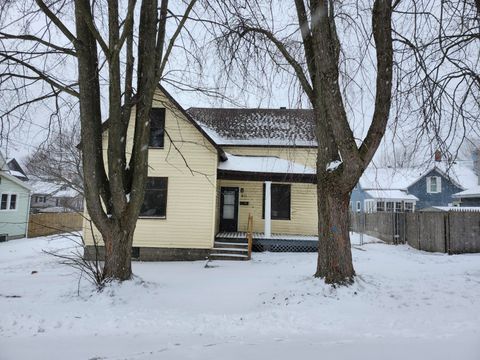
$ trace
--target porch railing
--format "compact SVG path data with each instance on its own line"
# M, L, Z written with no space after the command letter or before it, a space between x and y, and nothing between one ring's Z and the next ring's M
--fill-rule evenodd
M248 243L248 259L251 259L252 246L253 238L253 215L251 214L249 214L248 218L247 229L247 233L246 235Z

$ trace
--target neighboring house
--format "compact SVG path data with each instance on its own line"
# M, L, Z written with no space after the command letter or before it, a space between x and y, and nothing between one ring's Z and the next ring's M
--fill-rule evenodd
M28 230L30 193L31 189L27 183L12 175L9 166L10 162L6 162L2 154L0 152L0 241L26 237Z
M458 201L454 194L464 190L476 182L477 178L473 170L473 165L468 162L462 162L462 165L455 163L448 165L439 158L433 165L426 168L376 168L372 166L367 169L352 193L351 206L353 211L372 212L390 211L395 212L411 211L438 206L449 206L456 205Z
M36 179L31 176L32 180L28 181L33 190L31 202L31 212L37 213L38 212L58 212L83 211L83 197L75 190L69 188L65 185L61 185Z
M452 195L453 197L460 207L480 207L480 185L478 185Z
M315 123L311 110L271 109L230 109L192 108L186 111L160 86L154 98L151 120L148 179L145 200L136 227L133 244L135 257L145 260L182 260L205 259L213 250L219 257L230 252L244 260L243 249L225 249L225 243L232 240L237 243L245 239L249 214L253 216L254 242L272 241L278 244L288 242L316 249L317 215L316 177L315 173L316 159ZM84 233L86 243L91 246L93 242L88 220ZM134 122L130 123L127 146L131 146ZM108 120L102 137L105 144L108 138ZM91 247L86 248L86 257L93 253Z

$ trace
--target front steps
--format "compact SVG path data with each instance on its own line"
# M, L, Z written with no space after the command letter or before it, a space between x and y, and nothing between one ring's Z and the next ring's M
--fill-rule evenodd
M248 244L245 238L245 242L241 239L216 239L214 243L214 247L211 251L209 256L209 260L225 260L242 261L249 260L248 253Z

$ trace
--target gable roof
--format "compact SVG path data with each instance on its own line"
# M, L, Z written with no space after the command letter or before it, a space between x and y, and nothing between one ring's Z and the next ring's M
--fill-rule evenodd
M252 109L230 108L201 108L193 107L186 110L192 117L218 145L259 146L315 147L317 143L315 133L315 121L313 110L305 109Z
M431 172L435 170L460 188L465 189L477 185L477 177L470 162L448 164L444 162L436 162L428 167L391 168L379 168L371 166L366 169L359 182L363 190L375 189L389 189L406 190Z
M11 158L13 159L8 160L6 164L10 174L18 178L23 181L27 181L28 177L23 169L15 158Z

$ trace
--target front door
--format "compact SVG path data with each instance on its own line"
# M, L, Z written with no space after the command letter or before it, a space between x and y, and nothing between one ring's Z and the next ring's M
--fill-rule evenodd
M238 212L239 190L238 188L230 187L222 187L221 190L220 218L220 231L236 232L238 223Z

